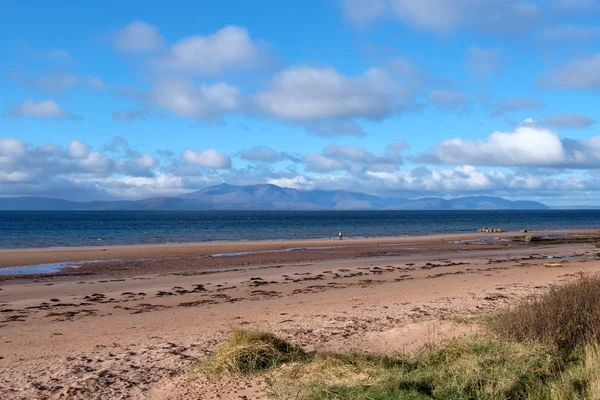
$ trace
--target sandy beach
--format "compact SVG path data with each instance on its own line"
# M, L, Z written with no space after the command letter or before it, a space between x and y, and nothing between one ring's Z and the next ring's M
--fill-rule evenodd
M596 250L592 240L600 231L560 231L580 240L531 243L509 239L523 234L510 233L343 240L316 240L47 249L0 251L0 268L35 264L97 260L48 275L0 276L0 398L7 399L146 399L256 399L265 398L265 383L258 379L215 381L189 372L193 365L216 348L233 326L256 327L271 330L310 350L340 350L385 351L404 350L477 330L477 325L460 322L461 318L486 313L511 304L517 300L583 273L600 272L600 261L581 256Z

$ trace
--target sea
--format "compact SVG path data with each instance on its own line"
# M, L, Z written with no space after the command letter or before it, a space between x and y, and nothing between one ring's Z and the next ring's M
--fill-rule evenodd
M578 229L600 229L600 210L550 210L508 211L63 211L0 211L0 249L38 248L182 243L191 242L220 242L297 239L335 239L341 230L345 238L392 237L474 232L484 226L500 227L506 231Z

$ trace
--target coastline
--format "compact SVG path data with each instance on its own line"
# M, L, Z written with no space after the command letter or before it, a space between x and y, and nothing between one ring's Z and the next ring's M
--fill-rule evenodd
M507 238L526 235L561 234L578 235L593 235L600 234L600 230L592 229L566 229L558 230L531 231L525 234L518 232L486 233L470 233L418 236L386 237L367 238L329 239L270 240L258 241L212 242L205 242L151 245L147 244L115 246L9 249L0 251L0 268L23 266L51 263L102 261L131 261L136 260L205 257L241 253L245 256L257 256L264 252L279 251L284 259L285 253L292 254L292 250L317 251L329 248L335 251L382 246L392 246L415 245L422 250L426 250L442 242L461 246L453 241L472 240L480 238ZM463 245L470 249L473 245Z
M458 242L480 238L506 238L524 235L516 232L463 234L391 238L182 244L176 245L14 250L0 252L3 265L98 259L106 260L65 269L59 273L0 277L0 330L4 339L0 344L0 398L119 398L123 397L159 399L238 399L243 395L253 399L266 399L264 381L217 381L194 376L190 371L225 339L232 327L268 329L311 351L353 351L380 352L411 349L477 331L478 325L459 321L500 309L584 273L600 273L600 260L581 257L586 252L597 252L593 239L600 236L598 229L527 232L529 236L549 233L579 235L581 240L529 244L523 241ZM210 255L242 251L255 253L216 257Z
M61 275L36 276L0 282L0 330L4 339L0 344L0 398L87 398L214 399L266 399L264 382L258 380L218 381L193 375L194 366L223 342L232 327L259 328L271 331L310 351L351 351L382 352L411 349L477 331L477 323L460 322L495 311L575 277L600 272L600 260L584 258L581 254L598 251L591 240L571 242L551 241L545 245L513 241L480 245L451 243L455 240L482 237L510 237L516 234L510 232L499 234L477 234L348 241L321 243L320 249L223 257L199 257L206 252L223 252L223 248L183 245L168 251L189 257L150 259L153 254L163 258L168 248L150 246L107 249L105 253L120 251L126 256L145 257L145 261L125 260L85 265ZM86 257L87 248L62 254L51 251L28 250L22 257ZM303 247L312 242L294 241L282 243L242 243L252 249L274 246ZM564 231L559 233L586 234L586 239L598 236L599 231ZM238 242L231 249L241 250Z

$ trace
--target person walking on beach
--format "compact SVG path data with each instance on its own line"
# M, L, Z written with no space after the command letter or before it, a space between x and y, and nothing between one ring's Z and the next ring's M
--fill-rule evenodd
M338 234L339 240L342 240L343 236L343 232L341 231L340 230Z

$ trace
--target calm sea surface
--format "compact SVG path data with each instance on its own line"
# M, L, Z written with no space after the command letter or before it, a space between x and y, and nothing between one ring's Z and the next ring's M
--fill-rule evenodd
M600 210L547 210L541 211L330 211L315 212L311 211L139 211L51 212L0 211L0 249L15 248L82 246L95 246L222 241L238 241L280 239L326 239L336 237L339 230L343 231L345 237L369 237L423 235L472 232L483 226L494 226L513 231L524 229L541 230L588 228L600 228Z

